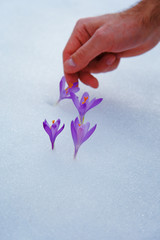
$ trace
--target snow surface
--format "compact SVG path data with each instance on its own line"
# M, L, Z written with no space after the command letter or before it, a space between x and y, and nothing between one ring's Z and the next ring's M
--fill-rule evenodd
M92 97L104 97L103 102L86 114L86 120L90 121L92 126L97 123L97 129L90 139L81 146L76 160L73 160L73 143L70 131L70 122L77 116L77 112L70 100L62 101L57 107L55 104L59 96L59 82L63 74L62 61L62 51L78 18L104 14L108 12L115 12L131 6L135 1L119 0L101 0L97 1L89 0L44 0L0 0L0 159L0 240L7 240L138 240L160 240L160 67L160 45L147 53L136 58L123 59L118 69L113 72L99 75L100 87L96 90L80 84L81 90L80 95L85 91L89 92ZM52 151L47 134L43 130L42 123L45 118L50 121L60 118L66 125L64 130L57 139L54 152Z

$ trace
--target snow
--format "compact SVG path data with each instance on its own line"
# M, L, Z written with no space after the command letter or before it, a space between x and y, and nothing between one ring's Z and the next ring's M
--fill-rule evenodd
M96 90L80 84L81 90L80 95L85 91L89 92L92 97L103 97L103 102L86 114L86 121L90 121L92 126L97 122L97 129L90 139L81 146L76 160L73 160L74 147L70 131L70 123L77 115L77 111L70 100L63 100L57 107L55 104L59 96L59 82L63 74L62 61L62 51L77 20L82 17L93 16L121 10L135 3L135 1L108 1L62 0L56 1L28 0L1 0L0 7L0 133L0 239L5 240L83 240L120 240L156 240L160 239L160 106L160 60L159 56L160 44L147 53L136 58L123 59L117 71L99 75L100 87ZM61 118L61 126L65 122L65 129L56 139L55 148L53 152L48 138L41 124L45 118L50 122L55 119Z

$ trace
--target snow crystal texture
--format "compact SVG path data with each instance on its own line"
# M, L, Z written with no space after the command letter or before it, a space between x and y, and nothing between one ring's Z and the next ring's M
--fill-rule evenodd
M77 112L70 100L63 100L57 107L55 104L59 96L59 82L63 74L62 59L62 52L76 22L80 18L124 10L136 2L135 1L119 0L101 0L97 1L87 0L51 0L0 0L0 7L0 240L107 240L160 240L160 67L160 44L142 56L122 60L117 70L109 73L98 75L100 87L96 90L80 84L81 90L80 95L87 90L92 97L103 97L103 102L86 114L86 120L91 122L91 127L97 122L97 129L91 138L81 146L76 160L73 160L74 147L70 131L70 122L77 116ZM42 126L42 122L45 118L50 122L55 119L61 118L61 124L65 123L65 129L57 138L54 151L52 151L49 139Z

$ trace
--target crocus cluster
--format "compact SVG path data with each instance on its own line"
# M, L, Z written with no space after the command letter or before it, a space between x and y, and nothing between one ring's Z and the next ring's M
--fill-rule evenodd
M82 96L79 102L79 98L74 94L79 91L78 83L70 84L66 89L65 86L66 82L65 77L62 77L62 78L59 85L60 96L58 102L64 99L72 99L73 102L79 113L79 119L77 116L75 120L71 121L71 132L74 144L74 149L75 147L74 153L74 157L76 157L78 151L81 145L92 135L95 130L97 125L93 126L90 130L90 123L88 122L84 123L84 118L86 113L91 109L98 105L103 99L101 98L98 99L94 98L90 101L90 98L88 92L85 92ZM54 145L56 137L61 133L64 128L65 124L60 128L59 129L60 124L60 120L59 118L56 122L52 121L51 127L48 123L46 119L43 123L44 130L46 131L49 136L51 143L52 149L54 149Z

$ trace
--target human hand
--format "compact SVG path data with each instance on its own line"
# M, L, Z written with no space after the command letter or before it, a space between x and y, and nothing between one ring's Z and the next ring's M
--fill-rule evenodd
M94 73L107 72L116 69L122 57L129 57L139 55L147 51L155 46L159 41L159 29L148 24L143 21L142 15L138 14L138 11L132 12L132 9L123 13L109 14L97 17L82 19L78 21L64 50L63 54L64 72L68 83L72 83L77 81L79 79L84 83L92 87L97 88L98 86L98 80L91 74ZM145 14L149 14L147 13L148 7L142 10Z

